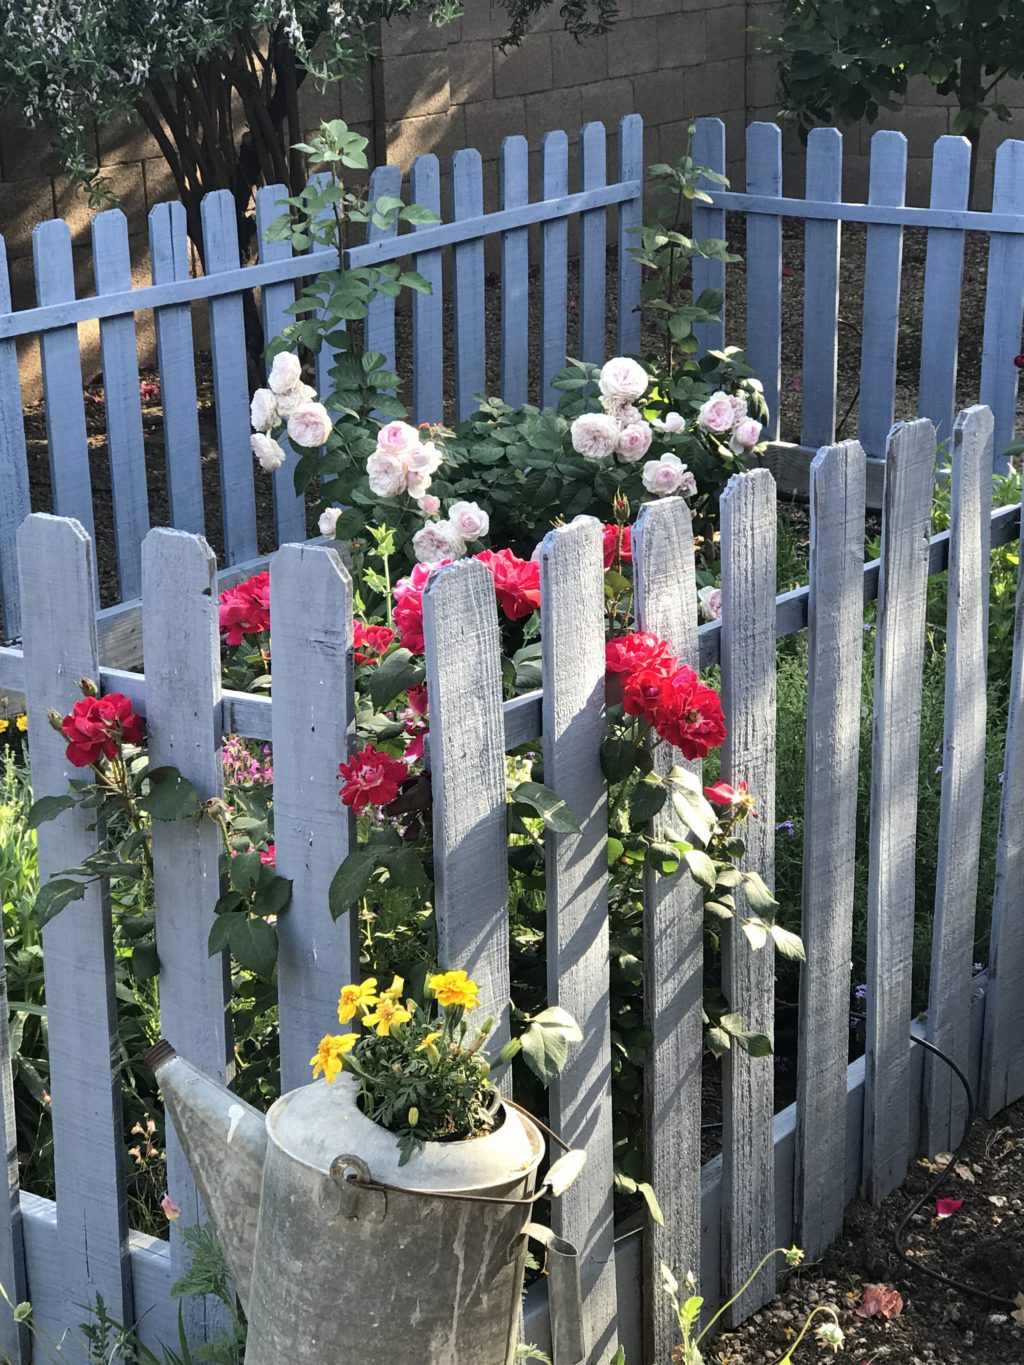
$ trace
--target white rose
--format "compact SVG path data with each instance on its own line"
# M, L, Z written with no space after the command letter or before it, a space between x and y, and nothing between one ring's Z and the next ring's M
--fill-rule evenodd
M431 441L421 442L417 440L415 444L408 447L404 452L404 457L408 468L429 475L436 471L443 461L443 452Z
M317 448L325 444L332 430L332 421L325 407L319 403L310 402L300 406L290 415L287 425L288 436L294 444L309 449Z
M737 420L731 398L721 390L711 395L701 407L697 419L700 426L714 434L721 435L731 430Z
M254 456L262 469L268 472L272 472L280 468L285 460L285 452L277 441L265 434L257 432L251 436L251 446Z
M411 497L418 501L423 499L432 481L431 474L415 469L406 469L406 483L407 491Z
M370 491L379 497L393 497L405 492L407 483L407 473L405 465L400 456L377 449L367 460L366 470L369 478Z
M762 430L762 424L749 417L743 417L736 425L733 430L730 441L730 449L735 454L740 454L751 450L759 441Z
M644 420L640 411L635 405L615 398L602 398L602 406L607 414L621 426L638 423Z
M310 403L316 398L316 392L314 388L299 381L294 388L278 396L277 401L277 409L280 417L286 420L300 407Z
M413 537L413 549L418 563L435 564L443 560L459 558L465 554L466 547L464 541L454 526L447 519L424 525Z
M291 353L283 352L277 355L272 364L268 379L269 386L274 394L279 395L286 393L293 389L301 380L301 364L297 356Z
M698 597L701 613L706 621L720 620L722 616L722 593L721 588L708 586L701 588L698 592Z
M268 389L261 388L256 390L252 397L250 409L251 424L255 432L268 434L279 421L278 410L274 394Z
M641 473L642 483L648 492L657 496L665 496L677 492L681 485L687 467L675 454L667 453L658 460L646 462Z
M679 487L679 491L683 496L688 497L695 496L698 490L695 476L688 468L683 475Z
M618 424L610 417L604 414L588 413L580 416L573 421L570 432L573 449L585 458L595 460L608 458L614 453L619 434Z
M392 421L381 428L377 437L378 448L390 454L400 454L419 443L419 434L416 428L402 421Z
M747 415L747 404L746 399L741 396L731 396L729 400L733 410L734 418L734 423L738 423L744 419Z
M648 376L643 367L633 360L625 357L617 357L607 361L600 372L599 389L603 396L631 402L639 398L646 391L649 381Z
M642 458L649 450L652 440L652 433L649 423L642 421L624 426L620 431L616 445L616 453L619 460L625 463L632 463Z
M474 502L461 501L450 504L448 512L448 520L463 539L475 541L487 536L489 529L489 515Z
M318 520L318 527L321 535L332 537L336 536L337 523L342 513L342 509L337 507L329 507L322 512Z
M653 419L651 424L656 430L670 434L677 434L685 430L686 420L682 415L671 410L661 419Z

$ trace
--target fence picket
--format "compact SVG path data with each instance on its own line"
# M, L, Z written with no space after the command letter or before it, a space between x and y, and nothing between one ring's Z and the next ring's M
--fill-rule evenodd
M546 840L548 1003L565 1007L581 1026L584 1042L573 1050L568 1066L550 1087L550 1122L568 1143L588 1149L585 1171L564 1198L553 1205L553 1228L579 1249L587 1365L604 1365L616 1349L616 1292L613 1251L613 1192L606 790L599 752L604 735L605 645L601 523L592 518L578 518L571 524L548 533L541 545L543 673L543 756L545 781L566 803L581 827L578 835L548 833Z
M746 277L747 281L747 359L763 384L768 413L764 434L767 439L777 439L779 430L779 394L781 383L782 229L782 219L777 216L753 214L747 217ZM747 190L751 194L782 195L782 155L781 132L776 123L758 122L748 126L746 144Z
M565 218L549 220L541 225L541 354L540 399L541 406L557 404L560 394L551 384L553 378L565 365L567 350L567 314L568 224ZM542 140L541 185L543 199L556 199L568 193L568 138L564 131L547 132Z
M697 298L708 288L720 291L723 300L721 315L718 321L695 326L700 352L721 349L725 343L724 323L726 275L724 262L695 256L692 263L693 297ZM720 118L701 118L696 121L692 152L694 164L724 175L726 170L725 125ZM716 205L692 202L692 232L695 240L726 239L725 212ZM709 194L719 187L703 178L699 187Z
M865 458L859 443L852 441L820 450L811 465L811 513L808 624L808 682L802 933L807 960L801 970L795 1194L796 1240L810 1260L817 1258L841 1232L847 1198L835 1172L845 1169L849 998L852 940L863 637L863 594Z
M100 321L100 334L104 397L120 593L122 599L137 598L141 590L141 544L149 528L148 498L136 336L134 317L130 315ZM132 274L126 217L120 209L114 209L98 214L92 221L92 243L97 294L110 294L132 289Z
M927 1038L966 1070L969 1064L971 982L981 834L981 815L985 800L987 623L979 604L988 589L992 414L979 406L960 414L954 426L951 475L951 514L946 643L946 668L940 817L927 1030ZM960 1141L966 1107L959 1083L953 1082L947 1064L926 1059L925 1111L928 1153L948 1150Z
M87 1306L101 1294L111 1315L124 1324L134 1321L128 1255L126 1193L122 1164L124 1147L110 902L105 886L93 882L80 900L51 920L42 930L53 1124L54 1161L62 1286L68 1303ZM76 680L99 677L91 542L75 521L37 513L26 520L18 534L27 707L34 797L64 794L69 776L83 775L66 760L64 740L50 728L47 717L51 708L65 715L82 695ZM40 885L62 869L78 865L100 845L92 813L75 808L38 830L38 865ZM61 1351L77 1362L86 1360L85 1344L76 1338L64 1341Z
M806 219L805 230L801 443L814 449L835 440L839 312L839 279L841 228L838 221ZM815 128L808 135L806 173L806 198L822 202L838 202L842 199L843 139L838 128Z
M289 457L281 467L272 474L276 539L279 545L292 540L305 540L307 532L305 497L295 492L294 479L295 457L287 438L284 434L281 443ZM290 241L267 241L267 232L287 207L284 203L289 191L284 185L270 185L257 190L255 208L259 258L260 262L290 259L293 253ZM294 284L288 281L265 285L261 292L262 313L265 341L268 346L295 318L287 310L296 301Z
M2 611L2 632L4 640L16 639L20 634L20 603L16 540L18 528L31 509L28 477L26 444L16 342L0 340L0 506L0 607ZM5 241L0 235L0 314L11 311L10 285Z
M365 326L365 350L384 354L386 370L395 371L395 298L384 294L377 294L370 300ZM371 201L385 197L402 199L402 172L397 166L382 165L375 168L371 175L369 193ZM398 234L398 218L390 226L383 228L371 222L368 227L367 241L371 242L395 238Z
M1019 929L1024 919L1024 840L1020 837L1024 824L1024 553L1019 558L1012 667L996 855L996 868L983 1029L980 1105L989 1118L1024 1094L1024 937Z
M722 583L722 699L728 733L722 752L722 776L731 783L747 782L765 816L746 825L744 865L758 872L770 888L774 881L775 735L776 662L772 611L776 590L776 504L774 479L766 469L732 477L721 498ZM733 1045L723 1059L722 1295L733 1295L775 1243L775 1179L773 1129L773 1068L762 1058L753 1058ZM774 1035L774 952L770 944L755 952L735 921L724 925L722 959L724 993L747 1029ZM734 1323L740 1321L774 1295L775 1270L770 1264L728 1313Z
M456 245L453 249L455 336L455 407L457 420L466 420L476 408L475 395L482 393L486 386L486 355L484 289L484 243L482 238ZM453 155L453 216L455 220L477 218L483 213L483 184L481 155L476 149L462 149Z
M980 392L980 402L992 409L994 420L994 449L997 466L1005 471L1007 464L1001 453L1014 435L1019 372L1011 363L1019 348L1024 307L1024 237L1002 233L991 233L989 247ZM1024 140L1006 140L996 152L992 212L1017 216L1024 214Z
M210 299L209 312L225 554L228 564L254 558L257 550L253 457L251 452L246 337L242 295L228 294ZM240 263L234 197L225 189L205 195L201 207L206 272L210 274L236 269Z
M644 882L644 1020L652 1037L644 1067L647 1173L665 1215L664 1227L649 1220L645 1235L645 1315L650 1331L650 1360L667 1360L678 1339L678 1325L658 1278L662 1260L683 1275L701 1269L701 1204L700 1183L703 931L703 894L685 870L666 878L647 872ZM634 529L633 546L637 626L666 639L681 663L699 668L693 540L690 512L683 499L672 497L643 504ZM682 758L670 745L660 744L654 750L656 769L663 774ZM719 1285L701 1283L700 1290L710 1302L717 1298ZM654 834L671 822L658 816L653 825Z
M170 763L193 784L203 801L223 794L218 718L221 679L215 556L202 538L176 530L151 530L143 546L143 638L146 675L146 719L149 759L153 769ZM153 822L152 843L162 1033L183 1057L218 1080L231 1079L233 1068L226 955L208 956L207 943L220 890L220 834L212 819ZM168 1186L182 1210L182 1225L194 1224L202 1219L201 1203L177 1137L169 1127L167 1134ZM208 1340L219 1332L223 1319L210 1299L183 1300L187 1336L192 1343ZM187 1265L186 1249L177 1224L171 1228L171 1267L176 1278Z
M433 838L437 935L440 964L447 969L463 968L480 983L484 1013L497 1016L494 1036L498 1049L509 1036L509 965L506 794L499 635L493 578L486 568L475 560L460 560L433 573L422 596L430 730L430 756L433 796Z
M329 394L333 387L330 372L336 362L338 351L324 339L314 359L315 388L320 396ZM328 203L316 217L317 229L322 229L325 223L329 226L333 259L320 269L334 270L338 268L338 236L333 204ZM316 173L310 177L310 183L322 189L333 181L330 172L324 171ZM332 333L348 331L348 325L345 319L332 320ZM321 321L326 317L326 309L317 309L316 317ZM314 243L307 254L316 253L324 249Z
M605 357L607 249L607 209L597 209L580 214L579 287L579 338L575 352L581 360L600 365ZM583 190L607 185L607 137L603 123L593 122L585 125L581 132L581 181Z
M868 1198L878 1203L903 1181L907 1171L909 1134L909 1041L921 689L928 566L928 541L935 446L933 426L925 419L897 425L889 442L884 496L881 565L877 608L868 890L866 1081L864 1112L864 1166Z
M335 1014L339 987L358 973L357 917L352 914L335 923L328 908L328 892L333 875L354 842L353 822L338 796L337 764L350 749L354 726L351 650L352 636L352 582L337 550L328 546L287 545L274 556L271 569L271 618L274 623L274 824L277 872L292 881L292 901L278 925L279 948L278 975L282 1093L309 1081L309 1058Z
M183 303L153 309L163 416L163 425L170 518L174 528L198 534L204 533L205 523L192 320L190 305ZM156 205L149 214L150 253L153 285L161 285L190 279L190 254L184 205L173 202Z
M509 405L517 406L527 402L529 365L529 231L526 227L505 231L502 236L502 396ZM502 208L506 210L521 207L529 202L529 147L525 137L518 135L502 139L500 167Z
M642 192L634 199L620 203L618 213L618 307L617 328L619 355L637 355L641 346L641 268L629 249L639 245L638 230L644 221ZM643 121L638 114L629 114L619 121L619 155L618 170L620 182L637 181L642 184L645 171L643 133Z
M5 1189L0 1199L0 1282L12 1306L28 1299L20 1198L17 1127L13 1086L7 976L3 938L0 934L0 1138L6 1166ZM30 1358L30 1338L27 1324L17 1322L6 1301L0 1309L0 1352L7 1365L26 1365Z
M883 455L895 412L896 353L898 340L903 234L902 226L872 224L867 228L866 241L860 382L859 437L868 456ZM904 205L908 139L902 133L885 130L872 136L869 181L869 204Z
M928 235L923 308L919 397L919 414L933 421L939 443L951 438L956 404L956 383L960 306L965 238L964 231L932 229ZM962 210L968 207L971 149L966 138L947 136L938 139L934 148L930 202L932 207Z
M41 333L39 338L53 506L55 514L76 518L94 543L94 526L91 479L84 407L82 372L77 328L72 325ZM69 227L62 220L50 220L36 225L32 235L33 257L37 296L40 307L75 298L74 270ZM98 602L98 577L95 553L90 557Z
M416 361L413 371L413 420L436 422L443 418L444 387L443 255L439 249L412 255L412 267L432 285L430 294L412 293L413 350ZM428 208L440 217L441 207L440 172L438 158L432 153L415 158L410 171L410 195L412 203Z

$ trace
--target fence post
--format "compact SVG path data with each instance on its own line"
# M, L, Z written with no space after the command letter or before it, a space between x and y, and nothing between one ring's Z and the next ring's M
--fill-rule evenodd
M1022 318L1024 314L1024 235L992 233L989 240L989 248L980 393L980 401L992 410L994 418L994 456L996 469L1005 473L1009 465L1002 452L1013 437L1015 428L1019 373L1012 361L1020 345ZM1019 216L1024 214L1024 140L1006 140L996 152L993 203L993 212Z
M781 376L782 256L782 217L757 214L747 216L747 325L746 354L752 368L763 384L768 413L764 434L767 439L779 439L779 396ZM781 131L775 123L757 122L748 126L746 147L747 191L751 194L778 196L782 195L782 152Z
M568 259L568 223L564 217L549 220L541 224L541 356L540 405L556 405L561 394L551 386L554 375L565 367L567 347ZM568 193L568 140L565 131L547 132L542 140L541 162L542 196L544 200L558 199Z
M804 229L804 289L801 442L814 449L835 440L838 345L839 272L841 231L839 221L807 219ZM805 198L836 203L842 200L843 135L836 128L815 128L808 135Z
M23 1232L21 1214L16 1122L11 1060L7 979L3 939L0 934L0 1140L6 1163L6 1188L0 1198L0 1283L12 1304L16 1305L27 1298ZM22 1365L30 1360L31 1344L27 1324L17 1324L6 1303L0 1309L0 1354L9 1365Z
M475 395L482 393L486 385L486 335L484 290L485 280L484 239L480 237L453 247L455 366L455 404L457 420L466 420L476 408ZM454 220L477 219L483 214L483 192L482 163L479 151L471 148L455 151L452 162Z
M443 255L439 249L413 255L412 267L432 285L429 295L414 291L412 297L413 363L413 422L439 422L443 415L444 373L444 340ZM441 202L440 170L437 156L431 153L418 156L410 168L410 201L432 210L440 220ZM413 233L422 232L426 225L414 226Z
M20 600L17 564L17 530L30 510L26 443L16 343L12 340L0 341L0 607L2 611L2 639L11 640L20 637ZM11 311L11 299L5 240L0 235L0 315Z
M924 288L919 396L919 414L934 421L939 443L951 439L954 413L965 236L963 230L931 229L928 235ZM971 149L967 138L946 136L938 139L934 146L930 207L958 210L968 209Z
M903 234L902 226L874 224L867 227L865 260L860 385L859 435L868 456L882 455L894 417ZM884 130L874 134L871 141L869 204L901 206L905 203L907 139L901 132Z

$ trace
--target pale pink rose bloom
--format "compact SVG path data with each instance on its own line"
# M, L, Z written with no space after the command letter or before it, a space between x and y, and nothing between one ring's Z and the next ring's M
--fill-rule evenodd
M377 440L378 448L390 454L399 454L404 452L414 445L419 443L419 434L416 428L402 421L393 421L382 427L378 433Z
M342 513L342 509L337 507L329 507L322 512L318 520L318 527L321 535L332 537L336 536L337 523Z
M304 406L314 401L316 397L316 392L314 388L300 381L290 390L278 396L277 401L277 410L281 417L286 420L300 407Z
M274 394L268 389L262 388L256 390L251 401L250 412L251 424L254 431L258 433L269 433L279 421L278 410Z
M291 353L284 352L277 355L272 364L268 379L268 386L274 394L281 395L293 389L301 381L301 364L298 357Z
M161 1207L165 1216L169 1222L177 1222L181 1214L181 1209L170 1196L169 1193L165 1193L160 1201Z
M331 433L333 425L326 408L321 403L307 403L296 409L288 419L287 428L289 438L295 444L307 449L313 449L324 445Z
M651 424L656 430L670 434L677 434L685 430L686 420L682 415L670 410L662 419L653 419Z
M734 453L739 454L750 450L758 444L762 431L762 424L751 418L745 417L737 423L733 430L730 442L730 448Z
M599 380L599 391L605 397L631 402L639 398L647 389L649 378L642 366L634 360L626 357L617 357L610 360L602 367Z
M722 390L712 394L699 410L698 417L698 424L712 433L721 435L731 431L735 421L735 415L731 399Z
M625 426L620 432L616 446L616 453L619 460L624 463L633 463L642 458L650 448L652 440L652 432L649 423L643 421Z
M267 472L273 472L282 466L285 460L285 452L277 441L265 434L256 432L251 435L251 447L255 458L263 470Z
M720 587L705 586L698 591L698 597L701 613L706 621L722 620L722 592Z
M619 425L607 414L587 413L575 419L570 430L571 442L574 450L585 458L595 460L608 458L614 453L619 436Z
M475 502L459 501L449 505L448 520L463 539L475 541L487 536L489 529L489 514Z
M427 474L431 474L439 468L443 461L443 452L431 441L421 442L417 440L415 444L408 446L403 453L408 468Z
M697 485L695 477L692 471L686 470L683 475L679 487L679 491L686 497L690 497L696 495L697 491Z
M602 406L607 414L621 426L634 424L644 420L640 411L636 406L618 399L608 398L601 398Z
M730 402L733 408L734 418L734 424L738 423L744 419L747 415L747 402L745 398L741 396L730 396Z
M419 499L421 509L426 516L432 517L437 515L441 507L441 500L435 496L430 494L426 494Z
M413 469L406 469L406 490L412 498L418 501L423 498L432 481L431 475L422 471Z
M465 542L448 520L427 523L414 534L412 543L417 562L425 564L436 564L443 560L450 560L464 556L466 549Z
M380 497L394 497L406 491L407 481L407 471L401 456L378 449L368 458L366 467L371 492Z
M646 462L641 473L641 479L646 490L657 496L666 496L677 492L681 485L686 469L685 465L675 454L667 453L658 460Z

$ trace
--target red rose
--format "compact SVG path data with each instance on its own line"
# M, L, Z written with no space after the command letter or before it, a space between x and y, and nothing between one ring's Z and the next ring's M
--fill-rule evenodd
M628 673L652 667L657 668L667 674L675 670L677 662L670 653L667 643L649 632L635 632L628 635L610 640L606 644L606 671L613 673Z
M632 527L628 525L621 527L615 524L604 525L603 534L603 546L604 566L606 570L612 568L617 558L623 563L632 563Z
M276 843L271 843L266 849L261 851L260 856L261 864L272 867L276 867Z
M244 635L270 631L270 571L265 571L221 592L219 603L219 617L221 631L226 633L226 643L230 646L241 645Z
M622 694L622 702L627 715L640 717L652 724L667 672L655 666L638 669L624 676Z
M408 768L404 762L392 759L371 745L367 745L364 749L354 754L350 763L340 763L338 773L344 784L339 793L344 804L351 807L358 813L368 805L385 806L395 799L402 784L408 776Z
M724 807L743 806L749 813L756 818L756 814L754 810L755 798L749 791L747 781L741 781L736 788L721 780L714 784L704 787L704 795L713 804Z
M369 625L357 620L353 622L354 640L354 659L357 665L373 665L379 663L381 658L396 637L396 632L386 625Z
M529 615L540 606L540 567L538 563L521 559L508 548L499 551L485 550L475 556L491 573L494 579L498 602L507 617L513 621Z
M393 617L401 645L415 654L424 651L422 594L432 570L452 561L445 560L436 565L416 564L409 577L399 580L393 590L394 603Z
M109 760L118 754L122 743L140 744L143 739L143 725L140 717L132 711L130 700L120 692L101 697L82 697L62 721L61 731L69 741L66 752L68 760L76 767L87 767L97 762L101 755Z
M1024 369L1024 352L1015 356L1013 363L1019 369Z
M409 688L406 693L410 710L417 716L427 715L428 705L427 686L425 682Z
M660 697L653 713L653 724L659 735L677 747L686 759L702 758L725 741L726 731L720 698L714 690L701 684L695 672L685 665L663 681Z

